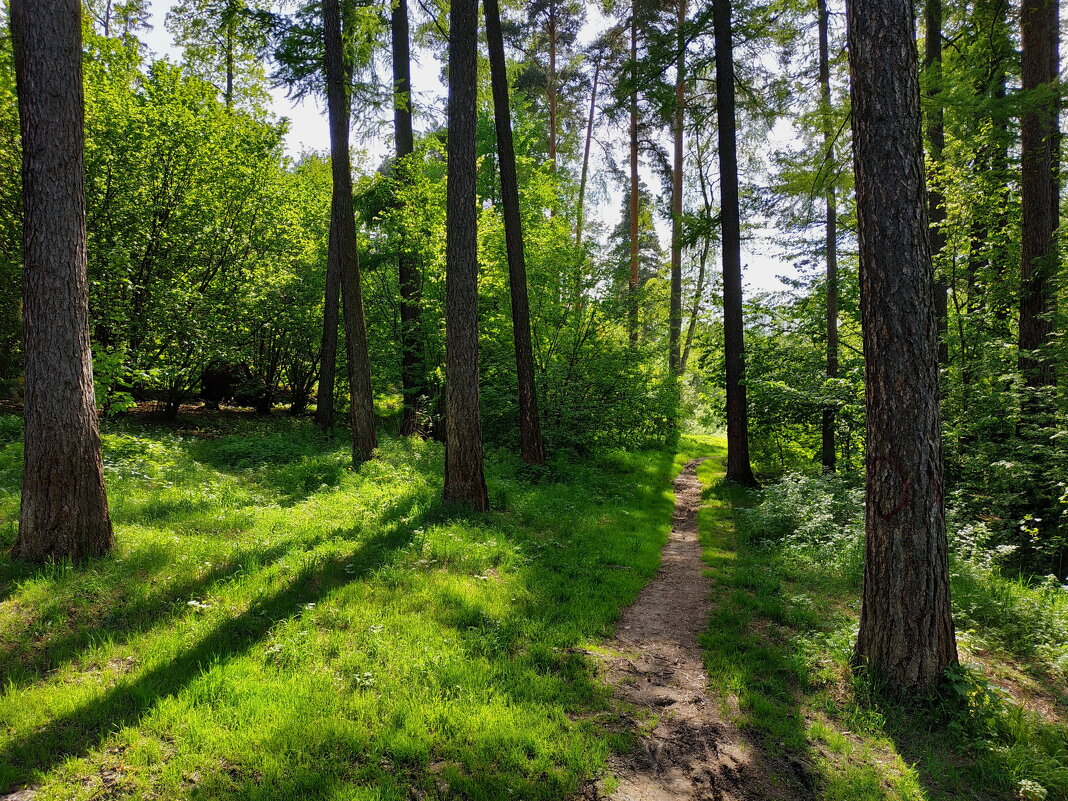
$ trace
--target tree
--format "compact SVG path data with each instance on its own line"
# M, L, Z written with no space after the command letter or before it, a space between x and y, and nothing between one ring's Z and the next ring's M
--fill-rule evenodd
M322 0L326 81L329 116L333 186L328 259L333 270L340 274L350 396L350 417L353 459L358 462L370 459L377 445L374 418L367 340L352 198L352 184L349 148L349 121L350 107L346 87L339 0Z
M478 276L476 189L476 126L478 18L478 0L453 0L450 13L448 72L448 162L446 264L446 425L444 499L467 504L477 510L488 509L488 494L484 476L479 391Z
M637 0L632 0L630 24L630 65L629 123L630 185L629 189L630 233L630 274L629 278L630 304L630 329L629 334L631 343L636 345L638 337L638 307L637 294L639 283L639 233L638 229L639 215L639 167L637 61L638 50L637 45Z
M942 0L925 0L925 38L924 61L926 83L930 103L927 120L927 135L931 165L936 173L934 180L928 187L928 211L930 226L929 236L931 255L937 265L947 242L944 227L946 216L944 200L939 184L942 178L937 175L942 160L945 143L945 133L943 104L942 25ZM944 364L948 361L948 344L946 340L948 325L948 284L940 278L936 269L936 292L935 297L939 331L939 361Z
M847 13L852 90L854 152L861 273L861 299L867 387L867 466L866 543L863 600L855 657L898 691L915 691L933 687L957 658L951 611L943 497L937 325L925 195L917 55L912 0L852 0Z
M114 542L104 484L95 401L89 333L84 180L84 104L82 75L81 8L79 0L12 1L10 9L22 144L24 283L24 468L19 527L13 555L31 561L100 556L113 548Z
M1057 269L1055 234L1058 222L1058 109L1056 85L1059 66L1059 4L1057 0L1021 0L1022 88L1027 95L1028 107L1021 121L1022 264L1019 335L1019 367L1029 387L1052 386L1056 380L1053 365L1046 351L1053 336L1052 313L1055 307L1054 277Z
M528 291L517 173L509 104L506 66L498 0L484 0L502 195L506 245L509 267L510 290L518 387L520 444L521 457L529 464L544 464L545 456L538 415L533 353L531 341Z
M837 209L835 186L828 165L825 194L826 331L826 377L832 380L838 376L838 308ZM821 123L826 162L830 165L835 134L832 118L832 103L830 77L829 44L829 20L826 0L817 0L819 51L819 71L821 110ZM835 408L828 404L822 411L821 442L821 458L823 469L832 473L836 468L835 425Z
M680 343L682 320L682 246L684 162L684 129L686 88L685 84L686 24L687 0L676 0L677 10L677 40L678 50L676 59L675 98L672 124L674 144L674 156L672 178L672 204L671 263L669 325L669 365L673 375L681 375Z
M726 368L726 392L728 453L726 479L747 486L757 486L750 463L745 375L743 307L740 242L740 221L733 48L730 0L713 0L720 175L724 328L724 345Z
M407 243L402 242L402 248L398 258L401 336L401 375L403 406L400 432L401 436L409 436L416 431L418 406L423 389L423 374L422 342L420 335L421 299L420 276L417 258L408 250ZM398 0L392 9L391 26L392 60L394 95L394 129L397 166L404 175L413 167L404 161L414 152L412 111L409 25L407 0Z

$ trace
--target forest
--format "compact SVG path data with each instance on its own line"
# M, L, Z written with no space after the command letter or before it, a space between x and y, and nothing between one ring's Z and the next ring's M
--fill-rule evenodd
M95 0L6 0L0 4L0 801L119 799L469 801L1068 801L1068 315L1060 175L1063 95L1060 0Z

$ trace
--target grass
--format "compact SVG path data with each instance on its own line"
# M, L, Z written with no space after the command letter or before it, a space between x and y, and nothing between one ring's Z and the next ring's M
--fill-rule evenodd
M686 440L679 452L603 453L587 461L559 460L534 473L506 453L489 454L488 479L494 512L471 516L439 502L442 453L437 444L385 438L378 459L353 470L348 463L345 436L327 440L304 421L216 419L171 429L137 422L109 423L103 437L107 483L119 548L113 556L82 566L13 564L7 555L15 534L21 452L17 419L0 418L0 793L25 786L37 787L36 799L142 798L263 799L559 799L603 767L610 749L628 747L627 738L601 725L613 702L580 649L609 636L614 619L656 569L673 513L670 480L700 442Z
M1068 688L1057 666L1068 643L1062 629L1068 608L1062 590L1029 586L959 562L954 568L953 589L963 668L954 672L942 694L927 704L903 705L886 702L865 677L854 675L848 666L857 626L863 560L856 520L830 521L836 502L827 495L805 498L798 494L805 484L770 491L778 501L760 505L761 496L718 481L723 469L708 461L700 470L707 505L700 515L702 540L711 578L714 612L701 641L712 686L722 700L724 713L740 725L769 757L764 764L803 765L818 798L827 801L939 801L943 799L1068 799L1068 731L1064 724ZM769 541L757 535L769 531L779 533Z

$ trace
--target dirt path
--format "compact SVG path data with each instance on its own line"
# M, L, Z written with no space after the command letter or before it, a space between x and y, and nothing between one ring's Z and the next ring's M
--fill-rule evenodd
M736 728L722 717L718 699L710 696L697 635L707 624L710 610L709 589L698 536L697 517L702 491L695 471L703 458L688 463L674 484L676 500L673 530L663 551L660 571L623 615L614 640L606 645L612 652L624 654L607 660L607 677L621 700L657 719L656 726L643 736L638 747L630 754L611 760L609 768L620 784L608 797L596 790L592 797L626 801L730 801L799 798L770 779L759 753Z

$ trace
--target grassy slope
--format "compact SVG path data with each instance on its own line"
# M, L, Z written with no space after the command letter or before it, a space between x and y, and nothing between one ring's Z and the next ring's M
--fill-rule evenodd
M625 745L598 724L611 702L577 647L607 636L621 606L630 601L654 570L672 518L671 478L700 443L685 441L681 453L610 453L588 462L557 462L538 476L501 453L490 456L488 480L495 512L469 517L439 504L441 453L436 444L386 439L379 459L352 472L347 466L344 438L328 443L306 423L222 421L206 431L176 431L131 423L110 426L104 438L108 483L119 553L85 567L17 565L6 557L15 532L20 452L16 426L8 417L0 428L0 790L39 784L38 800L119 797L247 799L561 798L602 765L610 748Z
M756 547L737 534L733 522L735 509L754 505L755 496L720 483L722 467L710 460L700 470L707 506L699 516L706 559L710 567L714 612L702 642L712 685L724 700L725 711L750 734L753 745L807 775L815 796L826 801L865 801L962 799L1068 799L1068 733L1062 723L1050 723L1022 709L973 670L958 676L934 710L904 707L880 701L865 679L854 677L848 667L859 611L860 551L801 560L771 546ZM1014 626L1031 625L993 601L1011 583L1022 594L1020 584L962 569L953 576L957 623L970 625L962 642L984 640L984 669L995 682L1005 678L1010 663L1022 664L1034 675L1049 677L1043 666L1024 653L1007 650ZM962 646L962 660L971 661L974 654ZM1002 620L991 609L1004 611Z

